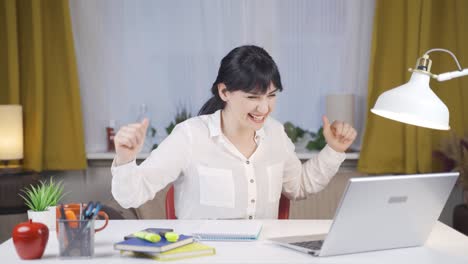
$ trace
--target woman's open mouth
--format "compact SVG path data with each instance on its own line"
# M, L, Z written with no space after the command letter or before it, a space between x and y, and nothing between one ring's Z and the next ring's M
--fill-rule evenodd
M251 120L256 123L263 123L265 118L265 115L260 115L262 116L257 115L254 115L249 113L248 115L250 119Z

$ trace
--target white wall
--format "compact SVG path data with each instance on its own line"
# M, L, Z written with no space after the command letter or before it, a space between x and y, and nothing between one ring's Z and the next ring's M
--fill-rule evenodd
M189 1L164 1L144 0L136 1L114 0L70 1L72 19L85 124L86 148L88 152L98 152L106 149L105 128L111 118L122 124L135 121L139 104L146 103L161 137L165 136L164 129L172 120L178 105L186 103L195 114L210 95L209 90L216 76L221 58L234 47L245 44L256 44L268 50L279 66L283 81L284 91L279 97L278 106L273 116L284 122L289 120L305 128L316 131L321 125L321 117L325 109L325 95L332 93L353 93L357 95L356 124L358 131L362 131L366 104L367 78L374 0L282 1L250 1L246 0L216 1L205 0Z

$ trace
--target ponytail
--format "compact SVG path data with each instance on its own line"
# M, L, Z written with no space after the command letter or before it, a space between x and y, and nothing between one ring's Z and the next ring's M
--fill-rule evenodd
M223 109L225 105L225 102L218 96L220 95L214 95L203 105L199 111L198 115L201 115L212 114L218 110Z

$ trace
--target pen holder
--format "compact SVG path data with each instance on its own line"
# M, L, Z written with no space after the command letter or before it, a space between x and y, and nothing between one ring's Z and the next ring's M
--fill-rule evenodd
M94 236L95 232L94 227L94 219L80 220L72 220L58 219L58 231L59 257L64 258L82 258L80 257L89 258L94 255Z
M57 229L56 227L57 234L58 236L59 227L58 220L65 217L62 217L61 211L62 207L65 212L70 211L77 217L81 216L83 214L82 210L86 207L87 203L68 203L70 204L57 205L56 208L56 221ZM97 232L101 231L106 228L107 225L109 220L109 216L103 211L99 211L98 216L100 220L104 220L104 222L102 226L98 227L95 231ZM72 220L74 219L69 219Z

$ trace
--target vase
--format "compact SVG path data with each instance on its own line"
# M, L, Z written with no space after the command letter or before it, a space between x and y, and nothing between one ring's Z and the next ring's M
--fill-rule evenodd
M57 207L53 206L44 211L37 211L29 210L27 211L28 217L28 219L34 221L32 222L37 222L45 224L48 228L50 232L56 229L56 208Z

